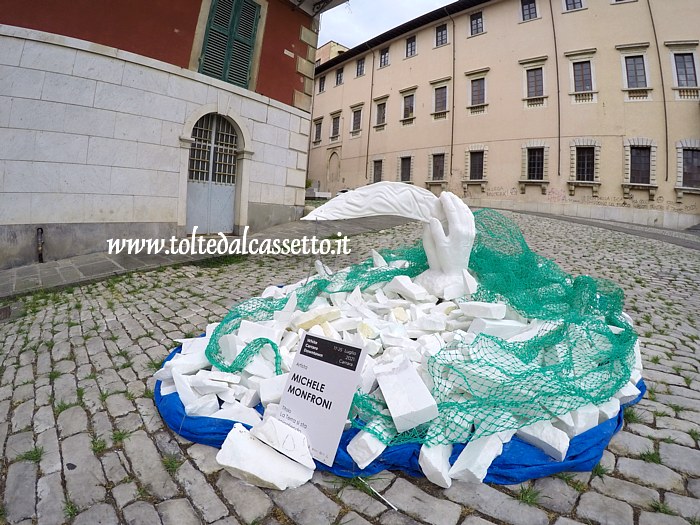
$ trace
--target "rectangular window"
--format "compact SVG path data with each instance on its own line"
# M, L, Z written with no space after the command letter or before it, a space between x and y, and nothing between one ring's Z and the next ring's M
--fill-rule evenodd
M676 69L677 81L677 87L698 87L694 58L692 53L675 53L674 57Z
M483 16L482 12L478 12L470 15L470 34L473 36L484 32L483 20Z
M403 102L403 119L413 118L414 114L414 110L415 98L414 94L404 96Z
M474 151L469 154L470 157L469 176L471 180L483 180L484 166L484 151Z
M436 47L442 46L448 44L448 35L447 24L443 24L436 27L436 38L435 42Z
M583 0L566 0L566 10L569 11L583 8L582 1Z
M400 162L400 181L405 182L411 181L411 157L401 157Z
M630 168L630 183L643 184L650 184L651 151L651 147L633 147L630 148L631 161Z
M435 106L434 109L434 113L443 112L447 111L447 87L445 86L438 87L434 89L434 102Z
M352 131L355 132L361 130L361 126L362 108L353 110L352 115Z
M332 117L331 136L331 138L335 138L339 136L340 124L340 115L337 115Z
M432 157L432 180L444 180L445 162L445 154L434 154Z
M544 148L529 148L527 151L527 176L528 180L543 180L544 176Z
M325 91L325 83L326 79L325 75L320 77L319 78L319 83L318 92L321 93Z
M321 140L322 126L322 121L318 121L314 123L314 142L320 142Z
M343 84L343 68L340 68L336 70L336 86L339 85Z
M380 52L380 68L385 67L389 65L389 49L388 47L383 49Z
M696 188L700 188L700 149L683 149L683 187Z
M543 85L543 71L541 67L527 70L527 98L542 97L544 96Z
M376 111L376 124L377 126L386 124L386 102L382 102L377 104Z
M576 147L576 181L583 181L594 182L595 147Z
M251 0L240 0L236 2L228 1L212 2L201 55L199 71L204 74L247 89L249 83L260 11L260 5Z
M376 160L374 161L373 162L373 182L375 183L380 182L382 181L383 169L383 161L381 160Z
M364 75L365 73L365 58L361 58L357 60L356 67L356 76L359 77Z
M406 39L406 58L411 57L416 55L416 38L415 36L411 36Z
M593 90L592 81L591 65L590 61L574 62L573 65L574 87L574 92L588 92Z
M644 57L641 54L636 56L629 56L625 57L626 72L627 80L627 87L631 89L640 88L647 88L647 83L645 69Z
M535 19L537 18L536 1L534 0L521 0L521 4L522 20L525 21Z
M471 82L471 106L481 105L485 104L485 78L480 78L478 79L473 79Z

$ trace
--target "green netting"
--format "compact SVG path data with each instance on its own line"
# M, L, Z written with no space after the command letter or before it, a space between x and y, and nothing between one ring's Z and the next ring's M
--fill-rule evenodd
M613 282L586 276L572 277L552 261L531 251L516 224L493 210L484 209L474 213L477 234L468 267L480 284L472 300L503 301L525 318L538 320L537 334L525 342L511 342L481 333L472 344L452 343L428 360L428 373L434 384L432 393L438 404L439 416L430 422L403 433L397 433L384 401L358 391L352 405L353 424L373 434L387 444L414 442L434 444L459 443L505 430L511 430L557 415L562 415L590 403L598 405L612 398L629 380L634 360L635 333L622 314L623 293ZM381 252L387 262L406 261L401 267L374 268L371 258L327 278L318 277L297 288L298 309L305 311L318 295L369 287L401 275L414 277L427 269L427 259L419 242L414 247ZM257 339L247 346L232 364L225 362L218 345L220 337L237 329L242 319L260 321L272 319L274 312L283 308L288 299L254 298L236 305L213 333L206 354L211 363L221 370L239 373L269 340ZM278 348L273 345L280 374Z

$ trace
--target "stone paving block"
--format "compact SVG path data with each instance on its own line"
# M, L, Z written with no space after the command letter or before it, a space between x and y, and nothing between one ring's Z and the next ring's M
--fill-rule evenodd
M700 517L700 500L696 498L692 498L669 493L665 494L665 503L676 513L686 518L693 519Z
M633 525L633 508L627 504L611 498L593 492L589 492L582 495L578 506L575 512L579 518L586 519L596 524L605 525Z
M78 402L76 381L74 376L67 374L59 376L54 382L54 404L64 403L69 404L74 404Z
M580 494L560 478L549 477L536 480L533 486L539 493L538 504L550 510L563 514L568 514L573 508Z
M46 430L55 426L55 420L54 415L53 408L49 406L43 406L38 409L34 415L33 421L33 425L34 433L39 434Z
M350 512L346 514L341 518L341 522L344 525L371 525L369 522L355 512Z
M5 457L5 445L9 428L9 423L3 421L0 425L0 457Z
M38 498L37 511L37 517L39 525L61 525L64 521L63 511L65 503L65 497L63 491L61 472L55 472L39 479L37 483L37 494Z
M88 423L87 415L84 409L79 406L74 406L63 411L59 414L57 422L59 431L61 438L65 438L72 435L87 431Z
M154 404L152 399L136 399L136 406L146 429L150 433L154 433L163 428L163 421Z
M177 488L162 464L161 457L152 441L144 431L140 430L130 435L124 442L124 450L136 475L143 486L147 488L157 499L162 500L173 497L177 492Z
M646 452L654 450L654 443L649 439L625 431L621 431L614 435L607 448L617 455L628 456L638 456Z
M24 384L15 388L12 398L13 405L16 405L25 401L30 400L34 397L35 385L36 384L30 383L28 384Z
M149 503L142 501L138 501L128 506L123 509L123 514L126 525L160 525L162 522L160 517L154 506Z
M177 479L202 515L207 523L215 521L227 515L229 511L209 485L203 474L195 469L189 461L185 461L176 471L176 475Z
M688 525L688 522L681 517L658 513L642 512L639 518L639 525Z
M88 434L84 433L68 437L61 442L63 461L63 472L66 483L67 497L81 509L86 508L105 499L106 491L103 485L106 483L101 464L91 451L91 439Z
M12 461L21 455L33 449L34 447L34 442L33 433L30 431L12 434L7 438L7 442L5 450L5 455L8 461Z
M700 479L689 479L687 483L687 488L689 493L693 496L699 499L700 499Z
M234 511L245 523L249 524L259 520L270 512L273 507L272 501L267 494L257 487L248 484L234 477L226 471L222 471L219 476L216 484L226 501L232 506Z
M31 399L22 403L14 409L12 417L12 431L17 432L33 428L32 427L32 421L34 410L34 403L33 399Z
M119 519L113 507L105 503L102 503L91 507L77 516L73 522L73 525L119 525Z
M689 436L686 432L672 429L654 429L645 425L637 424L628 425L627 429L640 435L656 440L671 440L677 444L691 447L695 447L695 440ZM693 423L686 422L689 426Z
M31 519L35 517L37 470L37 464L26 461L20 461L10 465L7 472L7 476L5 481L4 502L5 519L10 523L16 523L25 519Z
M106 453L100 458L103 466L106 477L111 484L116 484L125 479L128 474L123 465L117 453L112 451Z
M591 487L603 494L631 504L634 506L650 510L652 502L659 502L660 498L658 492L652 489L640 486L634 483L615 478L608 476L601 478L596 478L591 482Z
M42 448L43 452L40 464L40 468L43 474L48 474L58 472L62 469L62 463L57 433L55 428L50 428L37 436L36 446Z
M402 512L434 525L455 525L459 519L461 510L458 504L436 498L424 492L403 478L397 478L391 488L385 492L384 497Z
M451 500L465 506L469 507L496 520L500 520L511 525L546 525L550 522L546 513L539 509L523 504L511 497L487 485L481 484L473 484L456 481L450 488L443 491L444 495Z
M113 497L118 509L121 509L130 503L136 500L138 496L138 488L135 482L128 482L130 483L125 483L115 486L111 491Z
M180 459L184 457L176 439L167 431L156 433L154 437L156 445L162 454L174 456Z
M664 443L660 443L659 447L659 451L661 458L663 464L675 470L695 476L700 476L700 450L690 448L674 444Z
M392 510L387 512L382 515L379 521L381 525L421 525L417 521L397 511Z
M224 518L223 518L211 524L212 525L240 525L239 521L234 518L235 517L229 516ZM266 522L261 525L265 525L268 523Z
M561 518L558 518L554 525L585 525L578 521L577 521L564 517L559 517Z
M375 517L387 510L387 506L371 496L351 486L345 486L338 494L339 499L346 505L352 509L357 511L371 518Z
M477 516L467 516L464 520L460 525L494 525L493 522L489 521Z
M307 483L295 489L288 489L284 491L271 491L271 496L273 500L296 525L327 525L335 521L340 511L340 507L324 495L320 490L310 483Z
M679 492L683 492L684 488L683 478L677 473L666 466L627 458L619 458L617 462L617 470L622 476L631 481L637 482L642 485L646 485L658 488Z
M163 525L198 525L202 522L195 512L188 500L184 499L174 499L157 504L156 507L161 517Z
M187 453L194 462L199 470L206 475L213 474L220 471L223 467L216 461L216 456L219 451L218 448L200 444L194 444L187 449Z
M118 429L128 433L132 433L142 427L143 427L143 422L141 418L137 412L132 412L126 415L115 419L115 424Z
M116 417L123 416L135 410L134 404L130 400L129 401L123 393L110 395L105 402L107 410L112 417Z

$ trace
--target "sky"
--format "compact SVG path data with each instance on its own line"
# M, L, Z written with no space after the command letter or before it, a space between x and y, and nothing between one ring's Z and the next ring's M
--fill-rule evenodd
M351 0L322 14L319 38L319 46L331 40L351 48L398 25L452 2L447 0Z

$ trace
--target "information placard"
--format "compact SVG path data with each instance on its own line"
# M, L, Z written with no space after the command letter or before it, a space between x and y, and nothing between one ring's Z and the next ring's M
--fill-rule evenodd
M278 418L306 435L314 458L327 465L332 466L354 395L360 382L365 353L362 349L337 341L306 334L295 357L280 403L280 410Z

